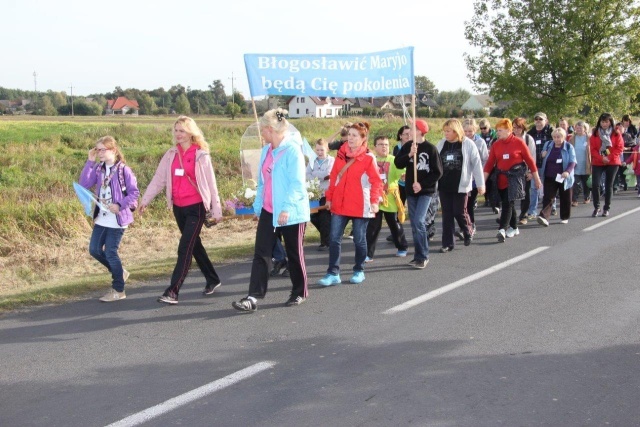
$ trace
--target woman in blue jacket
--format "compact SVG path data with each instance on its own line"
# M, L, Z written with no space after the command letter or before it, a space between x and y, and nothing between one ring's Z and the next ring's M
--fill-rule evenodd
M562 224L567 224L570 217L572 197L572 189L574 182L574 171L577 161L574 147L570 143L566 141L566 132L561 128L555 128L550 136L554 139L545 145L541 154L542 158L541 175L543 182L543 207L537 219L538 223L546 227L549 225L548 220L551 214L553 201L558 193L560 202L560 218Z
M260 120L259 125L261 136L267 144L263 147L260 160L259 173L256 197L253 206L258 222L248 296L232 303L233 307L240 311L251 312L257 310L257 300L266 297L272 252L277 229L284 239L292 288L291 295L284 305L293 306L303 303L308 295L307 277L303 246L303 242L306 224L310 219L310 209L306 188L305 161L299 143L285 137L289 129L289 124L285 117L288 112L283 108L268 110Z

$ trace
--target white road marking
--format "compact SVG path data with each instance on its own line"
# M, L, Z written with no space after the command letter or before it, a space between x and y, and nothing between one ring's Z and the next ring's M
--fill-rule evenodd
M481 278L505 268L518 262L535 255L549 248L550 247L543 246L506 261L484 270L439 288L401 304L387 310L382 314L394 314L406 310L436 297Z
M125 418L109 425L106 427L127 427L139 425L179 407L201 398L214 392L225 388L238 382L275 366L277 362L265 361L253 365L193 390Z
M614 221L638 211L640 211L640 207L633 209L624 213L620 214L603 221L596 224L587 228L583 229L583 231L592 231L600 227L608 224Z

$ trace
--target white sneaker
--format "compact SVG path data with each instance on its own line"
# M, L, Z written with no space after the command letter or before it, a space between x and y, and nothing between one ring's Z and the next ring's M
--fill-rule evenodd
M121 300L126 298L126 295L124 291L118 293L115 289L111 288L104 296L99 299L100 301L105 302L112 302Z
M568 224L569 220L567 219L563 220L561 220L560 223L563 224Z
M519 235L519 229L517 228L513 229L512 227L509 227L506 231L505 233L507 238L510 238Z
M506 234L504 229L499 229L499 230L496 236L499 242L504 242L506 237Z

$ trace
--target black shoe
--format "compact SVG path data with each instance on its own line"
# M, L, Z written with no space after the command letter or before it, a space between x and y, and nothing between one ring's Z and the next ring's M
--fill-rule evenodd
M273 265L273 267L270 273L270 276L275 276L279 275L281 270L287 266L287 262L283 260L284 261L275 261Z
M464 246L469 246L471 243L472 239L472 235L470 234L466 234L464 237Z
M553 216L557 215L557 211L556 209L552 209L551 214Z
M322 244L316 249L319 251L327 251L329 248L329 246L327 245Z
M450 246L448 247L443 247L440 249L440 253L444 253L451 252L454 248Z
M394 236L390 235L388 237L387 235L386 241L389 242L393 242L393 237Z
M464 240L464 238L465 238L463 233L461 232L463 231L458 231L454 232L454 235L460 240Z
M594 210L592 214L592 217L597 217L601 212L602 211L598 208L594 209Z
M238 301L236 301L232 302L232 304L233 308L240 311L251 312L257 311L257 304L249 298L245 297Z
M608 217L610 214L609 210L605 210L607 209L603 210L602 215L600 216L604 217Z
M209 295L213 294L216 289L221 286L221 283L220 282L216 284L207 284L204 289L203 292L204 295Z
M299 296L295 297L291 296L285 303L285 306L292 306L299 305L305 302L306 300L306 298Z

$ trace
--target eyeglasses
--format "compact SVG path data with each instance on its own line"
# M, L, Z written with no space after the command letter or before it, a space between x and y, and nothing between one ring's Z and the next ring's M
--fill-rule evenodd
M103 153L107 151L110 151L110 149L106 148L96 148L96 151L100 153Z
M488 129L486 128L488 127L480 127L480 130L484 130L483 131Z

